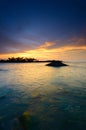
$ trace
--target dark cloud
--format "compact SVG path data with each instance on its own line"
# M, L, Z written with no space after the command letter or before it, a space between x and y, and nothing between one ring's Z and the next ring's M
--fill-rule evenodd
M0 34L0 54L9 53L14 53L23 51L27 49L29 50L31 48L30 45L26 45L21 43L17 41L12 39L5 34L1 33Z
M71 39L70 39L66 42L69 43L69 46L73 46L78 47L86 46L86 38L81 37L77 38L76 37Z

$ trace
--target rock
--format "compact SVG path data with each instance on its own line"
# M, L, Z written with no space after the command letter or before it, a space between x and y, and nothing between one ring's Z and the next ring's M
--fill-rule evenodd
M37 128L38 123L38 119L34 116L36 115L29 114L28 112L24 112L23 115L22 115L18 118L21 125L23 129L24 130L31 130L35 129L36 126Z
M50 66L57 67L67 66L69 65L62 63L64 62L57 60L59 61L53 61L48 64L46 64L46 66Z

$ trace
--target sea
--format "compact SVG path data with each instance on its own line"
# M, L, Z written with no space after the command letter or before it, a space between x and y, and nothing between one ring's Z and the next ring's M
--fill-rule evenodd
M0 130L86 130L86 62L65 62L70 66L60 67L54 67L46 66L46 63L0 63Z

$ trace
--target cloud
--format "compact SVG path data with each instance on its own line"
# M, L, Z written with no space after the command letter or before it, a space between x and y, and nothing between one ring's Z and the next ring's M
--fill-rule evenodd
M75 38L77 37L70 39L67 41L69 44L69 46L73 46L78 47L86 46L86 38L81 37L79 38Z
M85 48L86 50L86 38L81 38L83 37L77 38L75 37L73 38L61 40L57 40L50 42L44 42L41 46L40 44L39 49L45 49L47 50L58 49L64 48L69 49L67 48L72 49L77 49L75 50L82 48L80 49L84 49Z
M66 39L57 40L51 41L45 41L44 43L40 43L42 42L40 37L29 34L25 35L20 35L20 39L21 40L17 39L17 36L14 40L11 36L8 36L4 33L0 32L0 54L4 54L17 53L24 53L28 51L28 52L32 50L33 51L37 51L42 52L40 51L53 52L57 52L68 51L77 50L75 51L80 50L86 50L86 38L84 37L74 37Z
M43 49L50 49L54 47L56 43L54 42L44 42L43 44L38 47L38 48Z
M33 48L34 48L34 44L28 44L30 43L27 44L21 41L16 40L6 35L6 34L1 32L0 35L0 54L4 54L7 53L5 54L10 53L16 53L23 52L27 50L29 50Z

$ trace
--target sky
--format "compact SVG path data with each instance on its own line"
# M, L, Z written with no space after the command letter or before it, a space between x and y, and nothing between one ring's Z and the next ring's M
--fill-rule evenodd
M74 60L82 61L86 60L86 0L0 0L0 59L2 59L10 57L33 57L40 60L54 60L52 59L71 61L71 60L76 61Z

